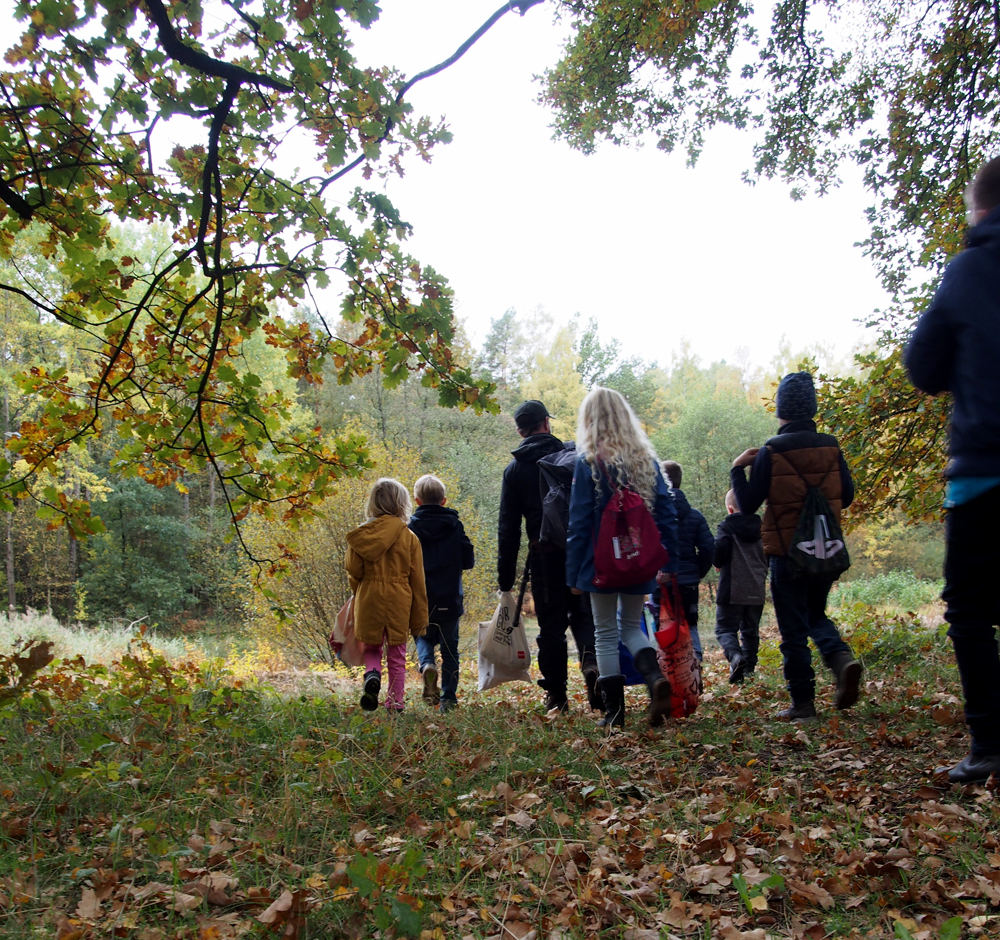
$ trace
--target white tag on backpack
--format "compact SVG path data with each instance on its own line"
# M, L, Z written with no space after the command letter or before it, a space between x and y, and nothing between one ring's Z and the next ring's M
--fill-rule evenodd
M613 537L612 541L615 559L620 560L622 556L621 552L620 541L619 537Z

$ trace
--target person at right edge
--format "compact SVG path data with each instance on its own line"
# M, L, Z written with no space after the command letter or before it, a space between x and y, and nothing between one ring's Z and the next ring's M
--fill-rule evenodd
M966 192L969 229L966 249L950 262L929 307L920 317L904 354L904 363L916 388L933 395L948 391L954 396L950 432L950 458L946 471L945 507L946 511L945 612L964 695L966 720L971 738L971 752L954 766L941 766L934 771L959 784L986 781L992 773L1000 774L1000 663L995 626L1000 624L1000 597L996 585L1000 546L995 534L1000 523L1000 265L1000 158L993 158L980 169Z
M514 418L518 433L523 440L503 473L498 524L498 583L501 591L511 591L515 582L523 518L529 544L529 568L532 597L538 623L538 667L543 676L537 683L546 693L545 710L567 711L568 651L566 631L569 626L575 640L591 709L599 709L601 702L597 688L598 671L595 651L594 624L588 597L573 596L565 580L566 552L539 545L542 516L542 501L538 460L567 446L551 432L550 415L541 400L527 400L514 411Z
M796 530L810 487L819 487L839 523L841 510L853 502L854 484L835 436L818 433L813 419L818 409L813 378L807 371L785 375L777 389L776 405L780 431L760 448L751 448L735 459L731 472L731 482L741 513L752 514L767 500L762 526L762 538L769 565L773 605L780 633L785 679L793 703L777 717L794 721L815 718L815 679L808 642L811 638L836 679L835 706L839 709L851 708L858 700L862 669L826 612L827 599L836 575L805 575L793 570L785 554ZM753 465L747 481L744 467Z

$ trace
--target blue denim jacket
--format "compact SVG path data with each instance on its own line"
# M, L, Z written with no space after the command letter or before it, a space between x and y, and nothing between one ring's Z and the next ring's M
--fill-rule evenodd
M594 539L600 524L602 514L613 493L613 486L605 473L601 474L599 500L596 493L590 465L582 455L576 461L569 511L569 527L567 535L567 549L566 576L568 585L590 593L619 593L636 595L651 593L656 585L655 580L639 583L631 587L601 590L594 587ZM669 560L663 571L677 572L677 527L675 506L658 465L654 463L656 475L656 492L653 509L654 520L660 533L661 541L669 556Z

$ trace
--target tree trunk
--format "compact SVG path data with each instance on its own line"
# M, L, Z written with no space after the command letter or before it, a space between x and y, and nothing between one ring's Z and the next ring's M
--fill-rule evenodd
M13 513L6 513L6 570L8 593L8 615L12 618L16 612L16 587L14 565L13 520Z
M68 554L69 580L72 585L77 580L78 565L78 541L70 535L69 540ZM80 498L80 483L78 479L73 485L73 493L74 499Z
M9 512L6 516L6 571L8 594L8 615L12 618L16 611L16 587L14 567L13 520L13 513ZM6 389L4 389L3 412L3 451L6 457L10 458L6 447L7 435L10 430L10 412L9 397Z

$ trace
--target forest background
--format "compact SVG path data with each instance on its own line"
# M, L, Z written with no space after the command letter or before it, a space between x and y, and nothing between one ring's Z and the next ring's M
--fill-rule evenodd
M366 489L377 475L395 475L410 487L421 473L436 472L447 484L450 505L459 511L476 550L477 567L466 576L466 632L489 613L495 598L496 527L503 470L519 442L511 413L524 398L541 398L554 416L553 432L567 440L574 438L577 409L588 389L599 383L620 390L634 406L660 457L682 463L686 496L705 515L713 531L722 517L732 457L776 432L776 421L769 404L780 376L799 366L847 377L853 368L821 345L794 351L783 338L766 368L738 354L735 361L702 362L685 346L665 364L622 355L618 340L600 336L596 321L558 323L541 308L526 313L511 309L496 316L482 345L475 348L461 330L453 349L458 359L473 363L476 379L496 383L499 415L437 407L437 393L412 376L389 389L379 368L349 384L299 382L288 376L284 354L257 336L245 342L239 356L267 387L293 401L291 425L321 429L324 436L361 434L370 442L372 467L360 477L342 479L317 516L302 525L252 515L243 526L252 555L267 558L294 544L297 561L265 594L257 590L260 569L231 537L230 516L214 473L186 474L166 488L116 472L109 436L91 437L74 449L59 488L93 503L107 530L80 542L38 516L31 500L20 501L4 521L7 612L45 611L62 623L125 625L139 620L163 635L206 636L270 645L291 663L324 660L333 616L350 592L342 565L346 532L362 521ZM18 388L14 375L35 366L69 362L71 372L86 373L88 350L74 347L73 332L9 293L0 297L0 384L5 435L9 438L44 405ZM909 582L939 578L944 547L939 523L908 523L891 511L873 521L856 520L849 538L854 565L845 580L894 574ZM135 258L154 257L166 241L161 230L132 228L117 232L117 239ZM41 279L59 276L32 248L30 228L18 257ZM299 309L299 320L311 326L318 314ZM362 327L341 322L341 336Z

